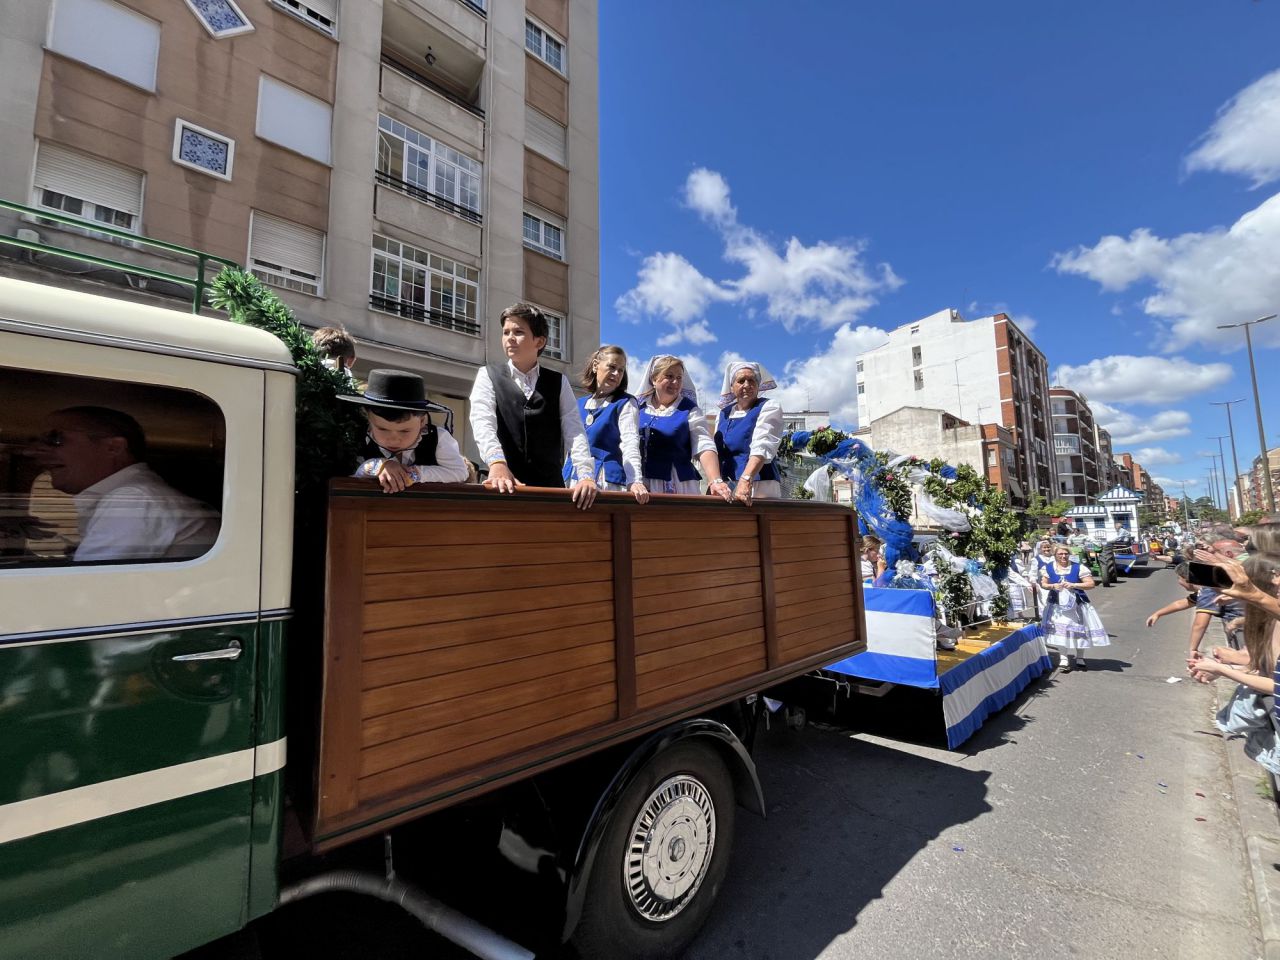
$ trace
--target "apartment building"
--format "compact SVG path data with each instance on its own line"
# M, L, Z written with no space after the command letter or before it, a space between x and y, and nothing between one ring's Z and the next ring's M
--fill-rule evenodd
M1263 459L1261 455L1255 457L1247 474L1241 474L1240 485L1242 492L1244 510L1268 510L1265 476L1263 468ZM1273 497L1275 504L1280 505L1280 447L1274 447L1267 450L1268 466L1271 476Z
M957 310L947 309L890 331L888 342L859 356L856 361L856 386L860 424L869 424L905 406L939 409L969 423L998 425L1010 432L1016 450L1006 476L1012 504L1024 507L1034 491L1051 500L1057 496L1057 481L1049 413L1048 368L1045 356L1005 313L967 321Z
M545 310L552 326L544 361L560 370L576 369L599 341L597 0L136 0L0 0L0 196L243 263L281 295L307 327L342 324L360 341L358 372L390 365L423 374L435 399L454 408L458 435L467 450L467 397L478 366L502 358L494 318L510 302L527 299ZM0 272L155 302L182 291L105 268L88 271L62 258L0 248ZM0 232L165 270L172 259L73 226L0 217Z
M1054 386L1049 390L1058 489L1056 495L1074 505L1084 505L1108 488L1102 466L1103 458L1098 448L1098 428L1087 400L1083 395L1064 387Z
M1099 425L1095 422L1095 447L1097 451L1099 475L1102 489L1110 489L1120 483L1120 475L1116 463L1112 437L1107 429Z
M875 420L858 435L876 450L908 454L928 460L938 458L954 466L967 465L986 477L989 483L1011 495L1016 453L1016 445L1011 431L997 423L970 424L943 410L906 406Z

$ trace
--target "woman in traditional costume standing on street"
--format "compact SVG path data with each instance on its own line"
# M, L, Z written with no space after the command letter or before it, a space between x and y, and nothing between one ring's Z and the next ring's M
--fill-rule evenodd
M641 505L649 501L649 491L644 482L639 439L639 408L636 399L627 392L627 361L625 353L619 346L606 345L599 348L588 361L580 383L592 393L578 400L588 443L595 461L595 480L601 490L630 491ZM563 470L566 487L577 481L577 472L571 459L566 459Z
M638 396L640 404L639 423L645 484L652 493L696 494L700 493L699 476L693 462L696 457L708 481L708 493L732 501L732 492L722 478L715 445L704 415L697 402L697 392L680 359L669 354L652 357L647 365L645 378Z
M1096 586L1090 571L1077 561L1073 561L1068 546L1058 544L1053 551L1053 561L1042 568L1039 585L1048 594L1041 623L1047 645L1059 648L1061 655L1060 668L1064 673L1076 668L1087 671L1083 650L1109 645L1109 636L1086 592Z
M721 407L715 437L723 477L734 486L734 498L747 505L755 498L781 498L780 475L774 462L783 432L783 410L776 401L759 395L776 387L776 383L760 363L736 361L728 365L725 371L720 400Z

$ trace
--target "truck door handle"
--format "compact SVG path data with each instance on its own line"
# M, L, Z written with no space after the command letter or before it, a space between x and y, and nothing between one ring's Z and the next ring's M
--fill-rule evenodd
M237 640L231 640L229 646L223 649L179 655L171 657L173 662L192 662L222 660L229 660L233 661L239 659L242 653L241 643Z

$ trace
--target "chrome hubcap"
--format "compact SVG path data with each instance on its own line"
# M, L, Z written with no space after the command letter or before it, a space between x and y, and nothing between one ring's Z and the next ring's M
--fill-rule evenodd
M693 899L709 865L715 842L715 810L709 793L699 781L688 775L680 775L669 779L656 788L643 805L632 827L623 867L623 880L633 906L642 917L654 921L666 921L677 915Z

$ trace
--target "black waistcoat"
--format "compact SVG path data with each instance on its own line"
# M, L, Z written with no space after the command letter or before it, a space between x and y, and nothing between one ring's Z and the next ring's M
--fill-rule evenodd
M424 427L423 432L414 450L414 464L424 466L438 465L436 455L438 436L436 427L429 422ZM366 434L360 453L361 463L370 459L382 459L386 456L370 435Z
M533 393L526 399L520 386L512 379L509 368L504 364L489 366L488 373L494 389L497 415L497 433L509 468L517 479L530 486L562 488L563 440L559 408L563 377L561 373L541 367Z

